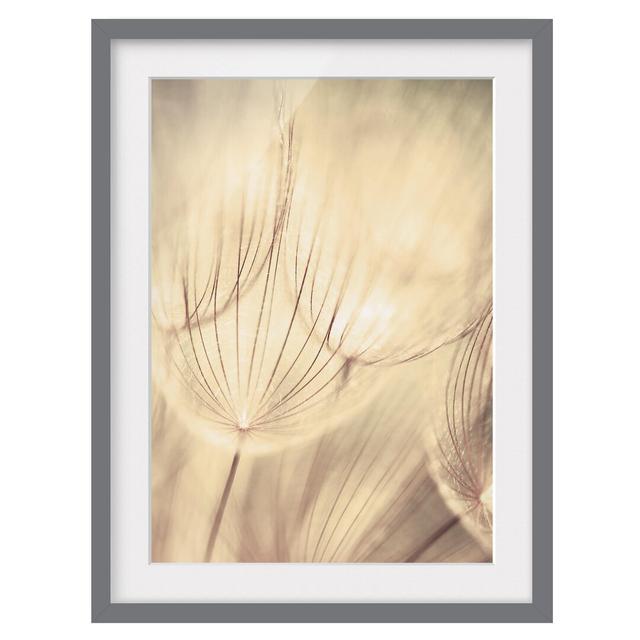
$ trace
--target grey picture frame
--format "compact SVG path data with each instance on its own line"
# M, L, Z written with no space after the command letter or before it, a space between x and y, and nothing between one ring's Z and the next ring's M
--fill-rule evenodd
M552 622L552 20L139 20L92 20L92 622ZM532 41L532 274L532 347L533 359L532 386L532 454L533 458L532 535L532 602L528 603L240 603L115 603L111 601L110 506L110 277L111 258L110 235L110 113L111 41L119 39L526 39Z

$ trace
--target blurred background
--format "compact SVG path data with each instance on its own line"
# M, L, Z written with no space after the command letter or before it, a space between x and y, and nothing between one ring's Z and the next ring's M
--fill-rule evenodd
M484 562L492 560L492 86L489 80L215 80L154 80L152 92L152 379L152 554L154 562Z

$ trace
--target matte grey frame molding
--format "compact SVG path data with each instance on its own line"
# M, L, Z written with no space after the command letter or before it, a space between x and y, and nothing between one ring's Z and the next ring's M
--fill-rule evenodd
M552 622L552 20L92 20L92 622ZM111 40L121 39L526 39L532 41L532 148L533 336L533 419L532 444L533 460L532 603L357 603L111 603L110 511L110 63Z

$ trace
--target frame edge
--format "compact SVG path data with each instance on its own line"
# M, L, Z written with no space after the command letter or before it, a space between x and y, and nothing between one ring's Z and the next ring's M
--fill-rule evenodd
M552 622L553 597L552 586L552 213L552 20L140 20L92 19L92 225L92 490L92 557L91 622L548 622ZM111 38L171 39L184 38L376 39L424 39L511 38L532 40L533 233L533 343L538 347L533 353L533 459L542 461L533 466L533 603L422 603L349 604L345 603L215 603L111 603L110 586L110 296L110 58Z
M533 603L549 623L553 621L553 463L553 202L552 194L553 172L553 21L548 19L532 40L533 67L532 72L532 227L533 257L532 272L533 277L532 298L533 315L532 332L533 393L532 397L533 495Z
M94 19L93 23L111 38L204 39L366 39L532 39L550 21L543 19L175 19Z
M92 424L91 439L92 497L91 516L92 540L91 553L92 591L91 597L92 621L96 621L110 604L110 339L110 38L103 30L98 21L92 21L91 97L92 101L91 134L91 205L92 289L91 300L92 322Z

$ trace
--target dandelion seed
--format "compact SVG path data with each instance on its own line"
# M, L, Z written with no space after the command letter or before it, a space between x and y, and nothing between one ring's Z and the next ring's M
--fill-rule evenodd
M292 204L286 253L294 283L299 280L303 265L309 261L314 287L305 291L302 313L308 325L324 326L336 306L336 333L331 346L357 362L390 364L416 359L461 336L473 323L491 297L491 132L491 95L488 85L457 86L435 83L411 104L386 81L374 82L351 92L341 91L339 79L317 85L296 117L301 126L313 122L317 133L301 141L297 169L297 198ZM327 294L329 303L321 310L316 301ZM401 100L403 120L393 117ZM343 113L357 111L357 124ZM475 100L469 100L468 91L476 91ZM312 250L318 241L323 251Z
M483 559L485 552L462 527L450 526L445 532L440 530L456 516L447 506L429 469L428 461L420 442L424 410L419 395L398 395L396 384L400 377L418 375L417 371L383 369L380 374L385 378L384 389L375 401L348 425L339 430L326 434L318 441L254 461L244 500L238 503L232 519L237 525L226 534L235 556L243 562L415 562L427 557L432 561L455 561L459 548L466 547L465 558ZM437 534L437 544L424 540Z
M154 90L152 278L153 380L167 407L197 437L189 442L211 441L215 461L201 468L201 509L187 508L190 519L198 511L199 527L180 521L181 530L192 536L196 560L351 562L414 562L487 556L486 541L492 515L491 479L485 459L490 446L490 401L477 390L486 388L489 369L477 360L485 342L466 348L491 297L491 103L489 83L385 81L226 81L160 82ZM424 450L425 406L406 390L422 390L425 371L439 375L438 357L461 345L445 405L449 417ZM156 522L162 556L169 554L167 527Z
M490 549L493 513L492 398L492 310L490 306L477 322L473 329L458 346L454 358L451 374L446 388L445 411L441 419L441 424L434 434L427 432L427 443L431 454L434 472L440 479L440 487L448 503L461 520L480 541Z

